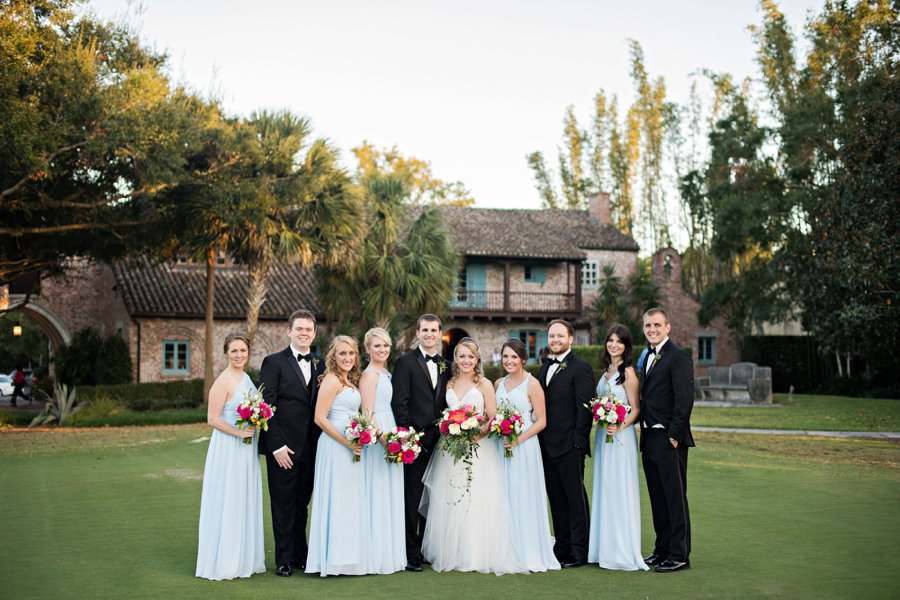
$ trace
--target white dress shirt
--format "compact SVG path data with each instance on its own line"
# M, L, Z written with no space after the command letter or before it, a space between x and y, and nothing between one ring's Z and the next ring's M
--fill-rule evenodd
M663 347L668 340L668 336L664 340L654 347L655 354L648 354L646 359L645 370L645 374L649 372L651 365L657 360L660 353ZM662 424L658 423L652 426L652 428L657 429L663 429L664 427Z
M311 373L311 362L308 360L299 361L299 366L305 380L304 383L308 386L310 382L312 374ZM290 343L290 348L295 360L299 354L310 354L311 352L311 348L307 350L307 352L303 353L291 344ZM286 444L271 453L274 455L288 448Z
M426 365L427 365L433 389L437 387L438 375L438 366L435 362L427 360L429 356L420 345L420 350L426 359Z
M559 368L560 365L555 363L551 363L549 367L547 372L545 384L549 385L549 383L556 372ZM565 358L571 351L571 348L559 355L554 357L557 361L558 360L561 364Z

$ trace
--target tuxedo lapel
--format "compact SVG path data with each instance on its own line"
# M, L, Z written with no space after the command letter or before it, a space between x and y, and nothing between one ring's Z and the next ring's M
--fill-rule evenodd
M547 383L546 379L547 373L549 369L550 363L546 362L546 363L542 364L541 368L539 372L539 382L543 389L547 389Z
M291 370L295 373L299 381L303 394L309 396L308 392L310 388L309 382L306 381L295 355L289 346L284 353L285 358L291 366ZM311 369L311 375L312 373L312 367Z
M561 372L568 368L568 362L572 355L571 351L565 358L558 366L547 385L548 388L557 380ZM549 365L548 370L549 372Z
M428 386L434 390L436 386L432 384L431 378L426 359L421 351L417 349L416 351L416 359L420 367L423 372Z

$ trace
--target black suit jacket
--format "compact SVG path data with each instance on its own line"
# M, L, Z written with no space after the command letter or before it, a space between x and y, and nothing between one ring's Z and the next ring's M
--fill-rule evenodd
M662 347L660 356L647 374L645 368L639 372L641 401L640 406L641 412L642 432L646 424L660 424L664 426L669 437L690 447L695 445L688 425L693 405L694 380L692 359L670 339ZM641 435L641 446L643 449L645 436Z
M416 431L425 432L421 442L424 449L431 453L437 442L439 434L435 423L446 406L446 385L450 375L450 364L442 359L438 366L438 379L437 386L433 388L425 359L420 349L416 348L397 359L392 377L393 392L392 401L392 409L397 425L405 427L414 427Z
M586 406L594 396L595 382L593 370L588 362L569 352L554 374L548 385L546 381L546 375L549 369L549 363L542 365L538 379L544 390L547 420L547 426L538 436L543 450L551 457L556 458L575 448L586 454L590 454L590 432L592 424L592 413Z
M314 422L314 417L319 375L324 372L324 360L317 354L312 354L311 373L311 382L306 385L298 362L290 347L284 350L270 355L264 359L260 369L260 383L263 387L263 396L266 402L277 409L268 424L269 430L260 434L259 453L268 454L286 445L297 453L308 443L316 443L321 430Z

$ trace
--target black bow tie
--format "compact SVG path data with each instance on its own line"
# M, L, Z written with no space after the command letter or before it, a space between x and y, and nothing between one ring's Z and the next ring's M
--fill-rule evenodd
M562 361L556 358L552 358L550 359L549 360L549 364L561 364L562 362Z
M433 362L437 364L441 362L441 358L437 355L430 355L425 358L426 362L429 361Z
M306 361L309 362L311 361L311 353L307 353L309 354L298 354L297 357L298 362Z
M648 355L656 354L656 350L654 347L650 346L648 348Z

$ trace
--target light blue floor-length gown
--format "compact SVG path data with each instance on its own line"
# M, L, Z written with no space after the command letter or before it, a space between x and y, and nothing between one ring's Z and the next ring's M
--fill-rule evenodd
M384 447L379 443L365 447L363 460L365 475L366 496L369 502L368 520L370 535L370 545L368 549L367 573L386 574L404 570L406 562L404 500L404 470L402 464L388 464L384 458ZM391 407L392 389L390 375L382 371L378 376L373 413L374 418L383 433L397 427Z
M242 439L214 429L211 436L204 470L199 521L199 538L196 576L213 580L231 579L265 572L263 529L263 509L260 465L257 450L258 435L252 438L252 444L244 444ZM234 423L238 418L236 410L247 390L256 390L249 376L245 373L241 382L230 399L223 406L221 417L226 423Z
M553 540L550 529L542 460L537 436L533 436L522 444L515 447L511 458L503 458L505 449L502 440L497 440L507 489L507 505L512 517L520 557L531 572L539 572L559 569L560 565L553 552ZM497 389L496 399L498 406L505 404L512 405L522 415L524 422L522 436L532 424L532 406L528 396L529 374L521 384L512 390L506 390L507 376L502 379Z
M333 439L326 433L322 433L317 445L310 526L309 545L306 573L318 573L323 577L330 575L361 575L366 573L367 549L369 545L368 500L365 490L364 456L360 462L354 462L351 450ZM345 388L336 395L327 418L342 435L352 416L360 409L360 392L354 388Z
M593 486L588 557L588 562L598 563L601 568L620 570L649 570L642 558L641 546L640 500L637 461L638 457L637 438L634 426L630 425L615 435L613 443L606 443L605 427L596 431L594 454ZM628 400L623 386L616 383L617 373L608 380L606 375L601 377L597 387L598 394L608 389L627 405Z

